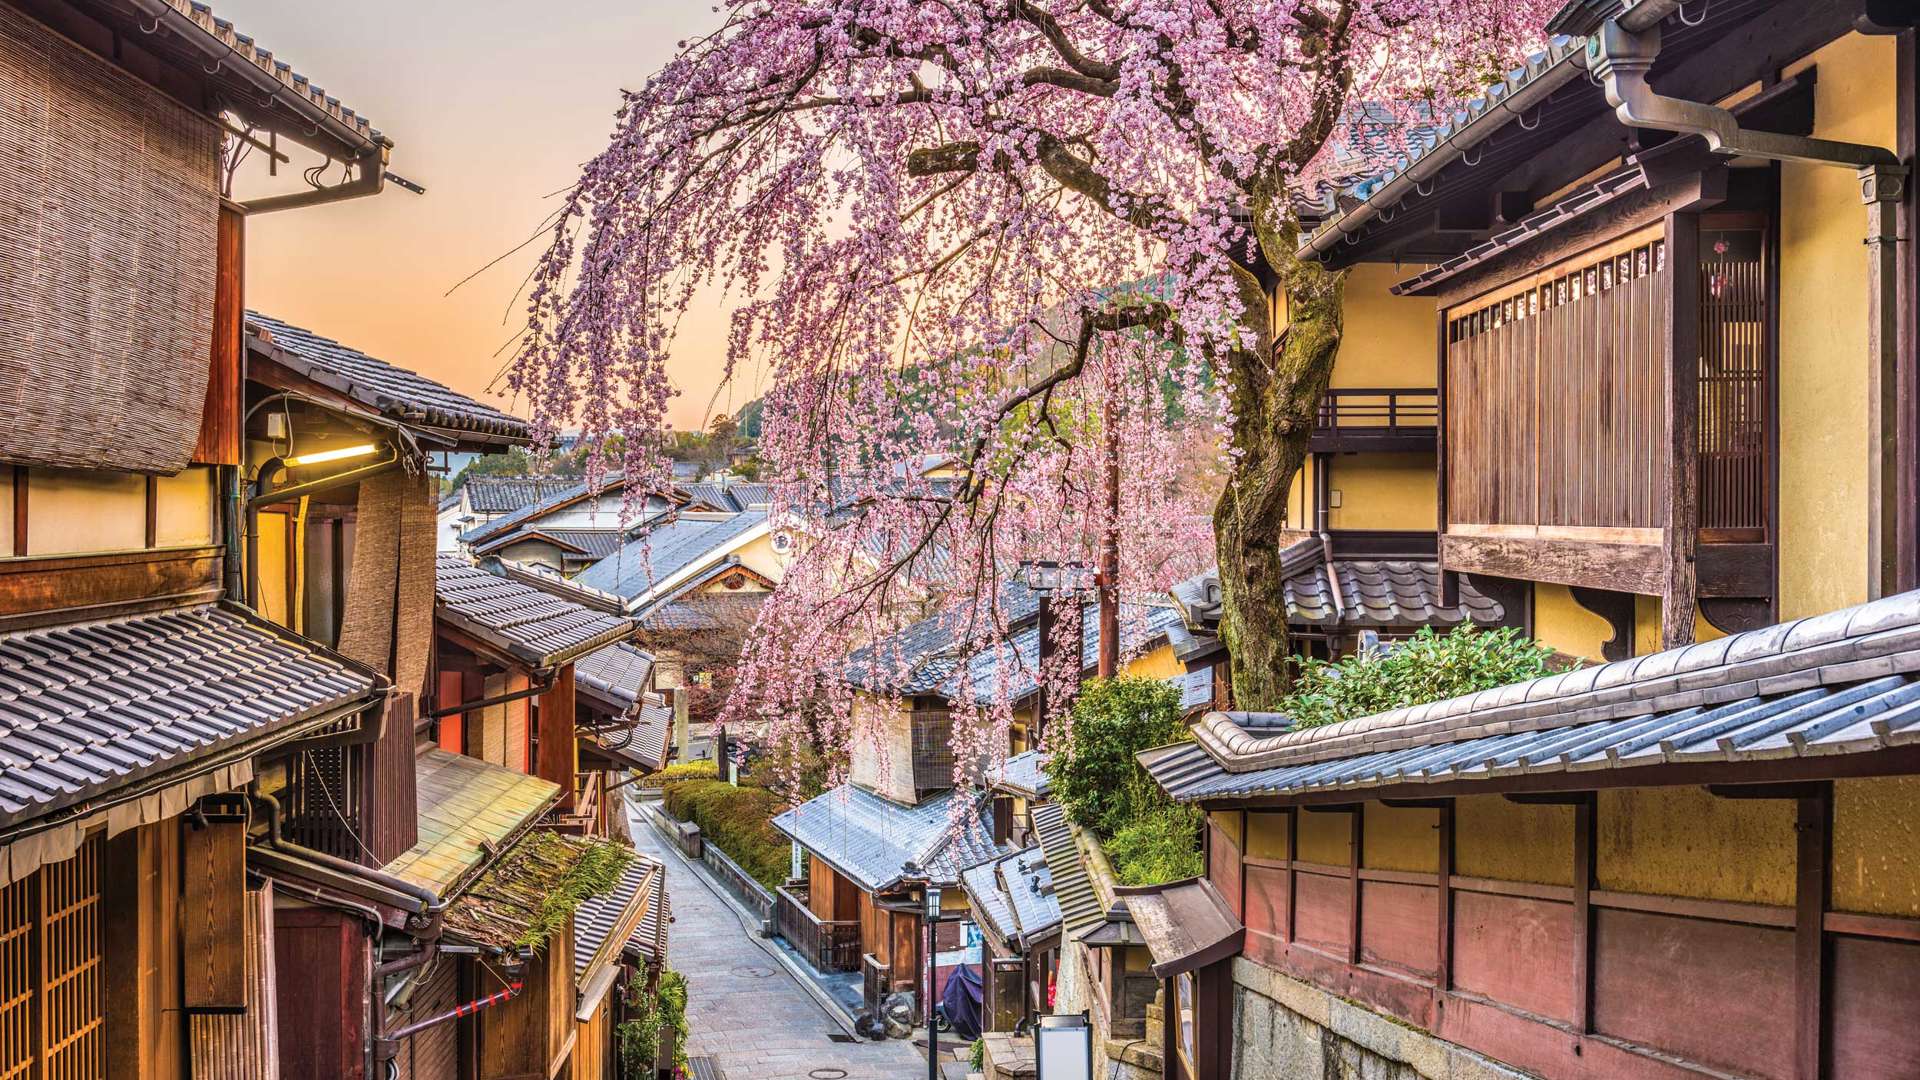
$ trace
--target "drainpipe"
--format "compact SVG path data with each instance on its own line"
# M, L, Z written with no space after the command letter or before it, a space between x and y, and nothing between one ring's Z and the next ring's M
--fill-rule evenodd
M433 891L380 870L299 845L284 838L281 826L281 808L275 796L251 790L248 796L265 808L268 826L267 847L300 860L373 883L385 890L408 898L414 903L398 906L415 907L415 914L424 917L423 926L437 923L439 914L450 903Z
M1898 460L1897 329L1898 245L1896 210L1903 197L1908 169L1892 151L1875 146L1744 129L1730 111L1716 106L1659 95L1645 81L1662 45L1659 19L1678 6L1675 0L1644 0L1618 19L1607 21L1587 43L1588 66L1601 81L1620 121L1626 125L1701 136L1714 153L1849 168L1855 173L1868 218L1865 242L1869 258L1870 497L1869 502L1869 596L1886 596L1898 580L1897 523Z

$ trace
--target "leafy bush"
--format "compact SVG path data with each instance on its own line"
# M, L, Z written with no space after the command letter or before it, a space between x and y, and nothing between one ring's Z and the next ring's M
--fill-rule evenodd
M715 761L709 759L674 763L654 772L646 774L637 782L642 786L649 788L660 788L677 781L700 779L718 779L717 765Z
M687 986L684 977L676 971L664 968L659 975L657 989L650 991L644 983L636 981L630 985L627 1004L631 1017L615 1026L623 1074L632 1077L646 1076L655 1065L659 1053L658 1032L663 1025L675 1030L675 1075L685 1076L690 1068L686 1052L689 1030L686 1018Z
M1401 707L1440 700L1476 691L1548 675L1551 651L1522 636L1516 627L1485 631L1465 623L1442 635L1425 626L1413 637L1378 656L1356 655L1333 662L1302 658L1292 690L1278 703L1278 711L1290 715L1296 727L1318 726Z
M1197 876L1205 870L1198 841L1201 813L1197 808L1173 803L1162 794L1156 806L1142 801L1135 816L1120 826L1103 844L1118 884L1130 886L1155 885Z
M1105 839L1131 818L1144 792L1158 793L1134 758L1136 752L1189 737L1181 718L1178 691L1163 681L1133 676L1088 681L1074 704L1070 745L1056 748L1046 766L1054 794L1073 820Z
M971 1045L969 1053L969 1065L970 1071L977 1073L984 1071L985 1063L985 1044L983 1038L976 1038Z
M698 824L705 840L717 846L769 890L784 883L791 866L790 840L771 826L771 818L785 809L782 798L764 788L746 785L735 786L713 779L693 779L669 783L663 790L665 811L673 819Z

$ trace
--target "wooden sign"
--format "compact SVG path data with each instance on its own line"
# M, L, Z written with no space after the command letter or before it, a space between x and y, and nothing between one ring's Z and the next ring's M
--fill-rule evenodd
M183 1008L190 1013L244 1013L247 1004L245 958L246 893L244 875L246 825L243 815L189 814L182 818L183 879L181 908L183 955Z

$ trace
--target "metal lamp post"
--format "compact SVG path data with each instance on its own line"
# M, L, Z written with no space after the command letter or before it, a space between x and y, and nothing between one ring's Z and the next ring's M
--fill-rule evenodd
M924 1007L928 1029L928 1080L940 1080L937 1018L934 1001L937 964L937 936L936 927L940 920L941 908L941 891L938 886L928 885L925 890L925 920L927 924L927 991Z

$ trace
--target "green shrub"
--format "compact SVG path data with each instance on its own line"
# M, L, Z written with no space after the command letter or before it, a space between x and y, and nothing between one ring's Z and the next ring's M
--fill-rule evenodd
M1120 825L1103 845L1118 884L1130 886L1154 885L1199 876L1205 869L1198 841L1201 813L1197 808L1173 803L1162 795L1156 806L1141 799L1134 817Z
M676 781L695 779L718 779L716 762L709 760L695 761L674 763L654 772L646 774L638 782L642 787L657 788Z
M1139 766L1133 755L1139 751L1190 737L1181 719L1178 691L1165 681L1133 676L1088 681L1073 706L1070 745L1057 747L1046 765L1055 796L1075 821L1104 839L1113 835L1132 815L1144 792L1158 793Z
M984 1071L985 1063L985 1044L983 1038L976 1038L971 1045L969 1053L969 1065L970 1071L977 1073Z
M684 977L673 969L663 969L659 976L657 988L650 992L644 982L636 980L631 984L626 1001L630 1018L615 1026L623 1074L632 1077L642 1076L655 1066L659 1054L658 1031L664 1025L675 1030L675 1075L686 1075L690 1066L686 1052L689 1030L686 1018L687 986Z
M704 839L718 847L763 885L771 889L785 883L791 865L790 840L773 827L770 819L785 808L780 796L761 787L742 785L737 787L718 780L696 779L672 782L663 789L664 807L669 817L699 825Z
M1277 711L1290 715L1296 727L1318 726L1548 675L1551 652L1510 627L1487 631L1463 624L1442 635L1427 627L1381 656L1354 655L1334 662L1301 659L1292 690L1279 702Z

